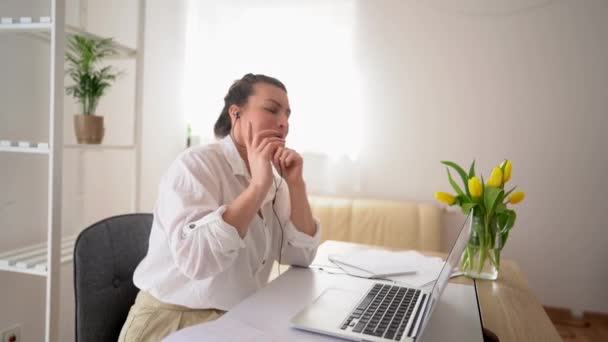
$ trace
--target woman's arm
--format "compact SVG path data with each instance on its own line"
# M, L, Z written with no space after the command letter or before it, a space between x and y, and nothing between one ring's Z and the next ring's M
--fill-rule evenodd
M289 189L291 208L291 220L297 229L310 236L314 236L316 232L316 227L306 192L305 183L303 181L293 184L289 184Z
M273 160L274 165L280 170L289 188L291 211L291 220L298 230L310 236L314 236L316 232L316 228L307 196L305 183L303 179L303 159L300 154L289 148L279 147L275 153Z
M262 204L265 194L263 189L255 184L252 183L231 203L227 206L223 216L224 221L236 228L240 237L244 238L247 233L249 224L253 219L260 208Z
M320 238L320 225L313 217L305 188L305 182L299 183L292 183L288 185L290 201L288 210L283 217L289 217L287 224L283 227L284 232L280 263L294 265L304 267L308 267L315 257Z

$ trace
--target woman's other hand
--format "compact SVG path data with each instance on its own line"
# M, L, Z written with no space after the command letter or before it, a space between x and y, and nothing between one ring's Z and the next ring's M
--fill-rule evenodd
M301 155L294 150L281 146L275 151L273 158L273 163L277 169L281 172L282 176L290 187L296 185L303 183L303 159Z

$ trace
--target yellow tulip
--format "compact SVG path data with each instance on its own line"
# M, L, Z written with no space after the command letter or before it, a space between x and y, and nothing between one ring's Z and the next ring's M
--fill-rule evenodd
M472 196L476 198L481 196L482 192L482 184L479 178L475 176L471 177L468 181L468 188L471 195Z
M454 204L456 197L453 195L449 193L445 192L436 192L435 194L435 198L442 202L447 204L450 205Z
M504 175L503 179L504 183L508 182L510 180L511 176L512 164L510 160L506 160L502 162L500 166L501 170L504 166Z
M516 204L522 201L525 197L525 193L522 191L514 191L509 197L508 202L512 204Z
M487 185L497 187L497 188L502 186L503 176L502 170L498 167L494 167L494 169L493 169L490 177L486 184Z

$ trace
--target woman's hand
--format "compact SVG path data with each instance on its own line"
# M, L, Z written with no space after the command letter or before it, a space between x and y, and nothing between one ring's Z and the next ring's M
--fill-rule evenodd
M264 130L259 132L254 136L252 132L252 128L251 123L249 123L245 140L247 151L247 156L249 164L251 176L251 184L258 187L263 194L267 193L273 181L273 176L271 163L271 159L278 149L283 148L286 140L276 135L280 134L275 130Z
M275 151L273 158L273 163L278 171L279 170L290 188L294 185L299 185L303 183L303 157L294 150L281 146Z

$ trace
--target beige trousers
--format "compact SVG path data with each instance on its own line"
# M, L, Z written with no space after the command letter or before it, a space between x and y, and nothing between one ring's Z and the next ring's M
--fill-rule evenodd
M193 309L177 305L164 303L144 291L140 291L137 296L135 303L131 308L121 331L118 342L135 342L160 341L165 337L176 331L195 324L215 320L225 313L225 311L214 309Z

